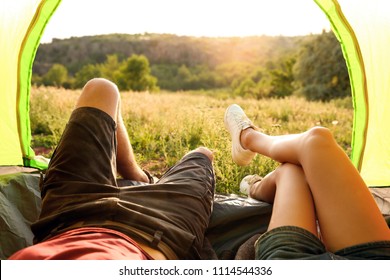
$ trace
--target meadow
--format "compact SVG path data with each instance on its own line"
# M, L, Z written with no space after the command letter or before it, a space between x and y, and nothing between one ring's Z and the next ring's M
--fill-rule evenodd
M265 132L272 135L301 132L313 126L319 125L329 128L333 133L337 141L348 155L350 153L353 113L351 98L336 100L327 103L315 102L309 102L302 98L296 97L290 97L283 99L264 99L258 100L229 97L221 92L161 92L157 93L139 92L122 92L122 114L138 161L142 168L149 170L156 177L160 176L186 153L199 146L205 146L214 151L215 160L214 165L217 181L216 192L221 193L238 193L238 187L241 180L245 175L256 173L263 176L275 168L279 164L262 156L257 156L249 166L239 167L232 161L230 152L231 146L230 137L224 127L223 118L225 110L230 104L235 103L241 105L253 122ZM50 157L53 150L60 137L79 94L81 90L69 90L46 87L32 88L30 111L32 138L32 146L37 153Z

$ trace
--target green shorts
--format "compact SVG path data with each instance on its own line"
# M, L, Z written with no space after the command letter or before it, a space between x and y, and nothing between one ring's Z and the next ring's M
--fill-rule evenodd
M292 226L283 226L271 230L262 235L257 241L255 247L256 255L256 259L267 260L273 260L277 259L288 260L295 260L299 259L306 260L334 260L341 259L380 260L378 259L386 260L390 259L390 241L382 241L366 243L349 247L333 253L327 251L324 245L319 238L303 228Z
M200 153L191 153L184 157L164 174L156 184L142 184L130 181L128 186L118 186L116 175L116 123L108 114L95 108L83 107L75 110L72 114L59 143L53 155L41 186L42 210L39 220L31 226L35 237L35 242L39 242L70 229L87 226L104 227L115 229L128 235L136 240L140 238L145 242L169 255L173 252L179 259L199 259L205 232L208 226L211 214L215 183L215 178L212 163L206 156Z

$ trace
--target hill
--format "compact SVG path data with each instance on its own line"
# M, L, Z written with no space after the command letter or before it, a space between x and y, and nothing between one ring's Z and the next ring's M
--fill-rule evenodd
M119 59L125 59L133 54L144 55L148 58L151 65L162 64L184 65L188 67L199 65L207 65L211 70L219 65L237 62L263 65L267 62L273 60L282 55L294 52L305 37L273 37L269 36L216 38L180 36L169 34L149 34L116 34L80 37L74 37L67 39L54 39L51 43L41 44L37 52L33 70L35 74L44 75L54 63L62 64L68 69L70 76L74 74L87 64L103 63L106 59L107 55L116 54Z
M79 88L90 78L101 76L116 82L121 89L142 90L153 90L160 89L173 91L192 90L209 90L222 89L231 96L239 96L259 99L267 97L283 97L291 95L301 95L310 100L320 100L325 101L350 95L350 86L348 73L339 43L332 32L324 32L320 34L294 37L275 36L235 37L225 37L217 38L180 36L169 34L116 34L56 39L49 43L40 45L38 49L33 67L33 83L37 85L55 86L69 88ZM141 87L132 87L127 84L128 77L137 77L141 72L150 83ZM142 71L134 65L142 65Z

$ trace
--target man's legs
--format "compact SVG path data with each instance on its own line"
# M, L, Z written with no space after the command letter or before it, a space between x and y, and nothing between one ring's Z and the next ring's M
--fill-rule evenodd
M115 85L105 79L94 79L86 84L54 153L42 185L43 203L40 219L31 226L38 242L73 228L89 226L112 228L137 239L142 239L141 245L157 248L169 256L173 255L166 244L179 256L185 258L197 257L203 243L204 233L209 221L215 183L211 160L212 152L205 148L199 148L188 154L177 164L169 170L157 184L144 184L118 187L116 179L116 162L125 167L120 172L125 179L137 180L136 175L145 175L135 162L130 143L125 141L128 137L121 118L119 106L120 102L119 92ZM128 176L123 170L128 168Z
M264 155L282 163L294 164L303 171L312 199L302 199L306 202L308 209L314 201L316 214L321 228L321 234L328 249L334 251L357 244L373 241L384 240L390 240L389 229L367 187L357 171L347 156L337 144L328 129L317 127L300 134L276 136L270 136L251 128L243 129L240 135L240 142L243 149ZM287 215L288 211L295 211L295 208L285 207L286 203L281 200L289 201L302 194L297 191L292 191L288 195L278 196L278 185L284 177L283 165L281 170L277 170L275 174L259 183L257 187L260 192L262 184L269 187L268 197L276 192L275 202L279 202L274 210L277 215L272 219L277 220L279 216ZM297 184L295 179L288 182L294 176L288 176L286 184L294 188ZM287 225L294 225L296 221L291 220ZM283 178L277 178L282 174ZM256 197L252 190L252 196Z
M116 213L115 221L138 229L149 234L158 236L162 231L163 241L167 242L179 257L188 258L197 258L200 249L203 244L204 234L210 219L214 188L214 176L212 168L213 155L211 151L203 146L186 154L180 162L169 170L156 184L133 187L121 187L118 196L122 199L118 202L120 206ZM117 129L117 169L124 179L149 182L147 176L137 165L120 112L120 97L117 87L109 81L101 79L94 79L87 83L84 88L76 107L94 107L106 112L116 121ZM162 252L167 253L159 247Z
M39 220L31 226L37 242L57 234L75 223L82 222L89 222L99 219L107 219L110 215L110 209L113 200L107 198L111 196L115 198L118 191L116 178L118 169L121 175L130 180L148 181L147 176L136 163L128 137L120 113L120 96L117 87L112 83L104 79L93 79L86 84L79 98L53 155L41 186L42 208ZM100 207L96 207L96 202L100 202ZM101 205L104 201L106 206Z
M125 179L144 182L149 182L149 179L139 166L136 161L127 131L125 127L121 113L121 109L120 104L121 104L120 95L117 86L113 83L107 80L99 78L96 78L89 81L85 86L76 104L76 109L80 107L93 107L101 110L110 115L117 125L117 152L116 161L118 173ZM199 152L207 156L212 162L213 158L213 155L211 151L204 147L200 147L190 152Z
M83 107L93 107L101 110L110 115L117 125L117 149L116 164L118 173L125 179L144 182L149 182L147 175L142 170L136 162L131 144L122 118L120 104L120 94L116 85L108 80L97 78L89 81L85 86L76 104L76 108Z
M186 154L187 155L188 155L192 153L196 153L195 152L201 153L208 157L211 162L213 162L214 158L213 153L212 151L205 147L199 147L194 150L193 150Z

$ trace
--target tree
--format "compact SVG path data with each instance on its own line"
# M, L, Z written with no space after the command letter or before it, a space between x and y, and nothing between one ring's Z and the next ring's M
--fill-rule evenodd
M107 55L106 61L102 64L98 65L98 69L99 69L102 76L102 77L112 81L116 83L118 78L119 72L121 65L116 54L111 54L113 55Z
M293 67L295 63L295 58L290 58L283 62L281 68L270 71L271 80L271 84L272 88L269 94L270 97L279 97L279 98L288 96L292 94L294 90L293 83L294 82Z
M68 77L68 72L66 67L61 64L53 64L53 65L45 75L43 76L42 81L45 86L52 86L61 87L67 81Z
M88 64L84 66L76 73L75 77L74 86L74 87L78 88L82 88L90 79L98 77L101 77L101 72L98 66L90 64Z
M179 85L177 80L178 66L173 64L153 64L151 68L151 72L153 76L155 76L158 80L158 86L161 88L174 91L181 89L181 85L180 84Z
M151 71L148 60L145 56L141 55L134 55L134 54L126 60L120 70L120 74L118 76L118 87L122 90L145 91L147 90L152 91L158 90L157 83L157 79L151 75Z
M240 96L245 97L249 97L256 98L257 96L257 84L250 78L248 78L239 83L239 84L234 90L234 94Z
M254 69L251 74L244 79L236 79L231 86L235 95L259 99L267 97L274 97L281 98L292 95L294 89L293 86L294 78L292 69L295 62L295 58L284 58L284 56L279 64L272 63L268 63L266 69L261 68L259 67Z
M351 95L350 87L350 83L347 69L340 45L336 38L332 32L325 32L314 37L303 45L298 55L296 64L293 69L296 83L298 88L297 93L304 96L309 100L319 100L326 101L334 98L345 97Z

